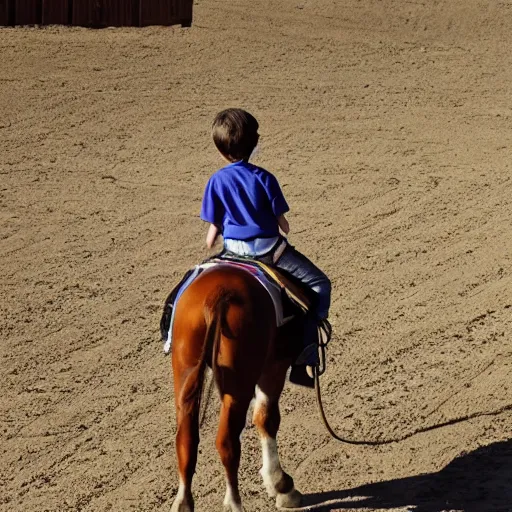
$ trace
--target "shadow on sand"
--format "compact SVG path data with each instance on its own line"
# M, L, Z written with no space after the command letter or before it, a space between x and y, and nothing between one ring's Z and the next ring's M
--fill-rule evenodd
M476 512L512 512L512 439L489 445L461 455L456 458L439 472L370 484L343 491L334 491L304 495L303 507L307 510L322 512L349 509L382 509L405 508L413 512L432 512L453 511Z

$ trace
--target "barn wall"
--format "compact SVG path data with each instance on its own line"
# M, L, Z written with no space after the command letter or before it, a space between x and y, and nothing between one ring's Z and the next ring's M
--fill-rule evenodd
M15 25L33 25L41 23L41 18L42 0L15 0Z
M43 0L42 7L42 25L57 24L67 25L71 22L70 16L71 12L71 0Z
M192 21L192 0L30 0L0 0L0 26L12 25L59 24L69 24L90 27L125 26L168 25L181 24L185 26L190 26Z
M140 0L140 26L155 25L171 25L173 22L173 12L172 3L164 0Z
M14 0L0 0L0 26L13 25L15 21L14 18Z

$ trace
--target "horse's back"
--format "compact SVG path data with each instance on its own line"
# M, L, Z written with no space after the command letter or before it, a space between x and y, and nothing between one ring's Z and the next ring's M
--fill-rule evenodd
M195 320L194 315L188 314L184 316L183 312L198 311L199 316L214 307L217 300L222 296L228 299L231 305L238 307L243 307L245 312L255 314L259 312L263 315L273 312L273 304L268 293L255 277L245 270L226 264L218 264L202 272L189 286L183 293L177 305L176 314L192 322Z

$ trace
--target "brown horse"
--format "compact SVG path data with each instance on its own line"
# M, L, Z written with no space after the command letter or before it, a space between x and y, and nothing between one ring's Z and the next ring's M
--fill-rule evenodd
M262 467L260 472L268 494L276 499L276 507L295 507L300 504L301 494L295 489L293 480L281 467L277 448L276 437L280 423L280 415L278 401L284 385L287 370L296 354L293 342L300 335L301 323L293 321L278 329L272 300L257 279L246 271L229 265L221 264L205 271L184 291L176 306L173 334L172 359L177 417L176 446L179 470L179 489L172 506L172 512L187 512L195 510L191 487L196 465L199 439L199 409L205 370L210 365L221 399L220 423L215 443L226 472L227 486L224 502L225 511L242 512L242 508L238 485L238 473L241 450L241 436L250 402L255 397L253 421L259 432L262 448Z

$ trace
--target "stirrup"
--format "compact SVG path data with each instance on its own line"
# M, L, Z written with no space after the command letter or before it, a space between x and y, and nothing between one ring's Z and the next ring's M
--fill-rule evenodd
M289 381L293 384L301 386L312 389L314 388L314 379L310 377L307 371L307 367L303 365L292 365L291 370L289 376Z
M318 325L319 335L318 339L318 343L319 361L316 366L316 372L317 376L321 376L326 370L326 356L325 352L328 345L331 339L332 335L332 327L329 321L325 318L326 319L319 320ZM313 368L311 368L311 373L313 373Z
M310 366L319 365L318 348L318 343L311 343L306 346L299 355L295 361L293 365L301 365L305 364Z
M330 342L332 335L332 327L328 319L326 318L325 318L318 321L318 327L321 335L320 338L320 345L324 345L325 346Z

